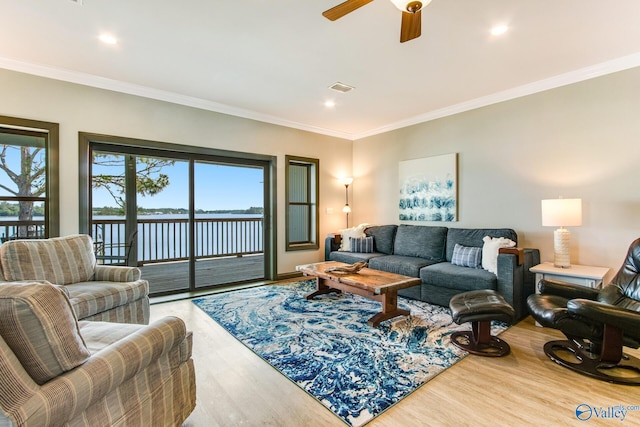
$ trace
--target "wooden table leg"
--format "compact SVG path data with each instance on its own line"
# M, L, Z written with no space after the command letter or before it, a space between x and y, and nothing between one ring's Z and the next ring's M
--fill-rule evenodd
M403 309L399 309L397 306L397 290L392 290L387 293L380 295L375 298L382 303L382 311L369 319L367 323L369 326L374 327L378 326L381 322L402 315L410 315L410 311Z
M335 292L336 293L341 293L342 291L338 289L333 288L327 285L325 280L320 278L321 277L316 277L316 291L312 292L305 296L305 300L310 300L319 295Z

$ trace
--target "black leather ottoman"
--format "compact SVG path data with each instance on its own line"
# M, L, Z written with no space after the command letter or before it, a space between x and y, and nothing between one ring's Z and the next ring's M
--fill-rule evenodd
M475 290L455 295L450 301L450 307L453 320L458 324L472 322L472 330L456 332L451 335L451 342L458 347L470 353L482 356L499 357L509 354L510 350L508 343L491 335L491 321L495 320L512 323L515 317L514 309L500 294L492 290Z

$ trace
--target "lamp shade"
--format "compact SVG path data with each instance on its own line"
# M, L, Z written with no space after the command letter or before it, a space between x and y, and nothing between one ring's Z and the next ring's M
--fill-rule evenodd
M351 177L344 177L346 178L342 178L342 180L341 180L344 185L347 186L353 183L353 178Z
M581 199L547 199L541 201L542 215L542 226L555 226L559 227L572 226L578 226L582 225L582 204Z
M351 213L351 209L349 205L345 205L342 210L344 214L345 213Z
M414 13L420 10L428 5L432 0L411 1L405 0L390 0L400 11L405 12L409 12Z

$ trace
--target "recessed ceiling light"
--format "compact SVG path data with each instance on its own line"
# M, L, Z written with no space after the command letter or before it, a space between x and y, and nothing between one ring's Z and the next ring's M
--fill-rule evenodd
M507 25L500 25L493 27L491 30L491 34L497 36L497 35L501 35L507 32L509 28Z
M328 100L324 102L324 106L328 108L334 108L336 104L335 101L331 100Z
M99 40L106 44L114 45L118 42L117 38L112 35L108 34L104 33L106 34L102 34L99 36Z

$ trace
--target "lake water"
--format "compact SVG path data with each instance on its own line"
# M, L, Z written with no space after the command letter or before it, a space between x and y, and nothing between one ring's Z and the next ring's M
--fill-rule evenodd
M258 219L264 216L260 214L196 214L195 247L196 257L201 258L261 252L263 251L263 221L233 221L239 219ZM188 215L181 214L138 215L138 261L154 261L187 258L189 254L189 230ZM123 254L125 250L122 246L127 242L123 216L93 216L92 236L105 255ZM17 217L0 217L0 236L16 236L16 226L9 223L17 221Z

